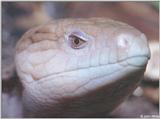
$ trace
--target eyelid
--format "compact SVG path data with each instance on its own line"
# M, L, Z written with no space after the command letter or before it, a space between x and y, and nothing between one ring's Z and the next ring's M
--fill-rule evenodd
M94 38L85 33L80 30L73 30L69 32L66 37L67 37L67 40L71 34L72 35L73 35L85 41L89 41L93 39Z
M82 32L74 32L70 35L73 35L85 41L91 40L87 37L87 35Z

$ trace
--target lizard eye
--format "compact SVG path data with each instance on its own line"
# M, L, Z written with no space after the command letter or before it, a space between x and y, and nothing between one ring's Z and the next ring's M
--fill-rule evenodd
M66 34L65 37L67 40L71 48L76 49L80 49L85 47L93 38L93 37L88 35L88 34L85 33L80 30L76 30L72 31L68 33L67 32L67 36Z
M88 42L79 37L73 34L72 33L69 37L70 44L72 48L77 49L83 48L86 44Z

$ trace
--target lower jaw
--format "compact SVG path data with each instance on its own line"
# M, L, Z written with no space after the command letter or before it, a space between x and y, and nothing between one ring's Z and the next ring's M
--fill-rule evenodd
M88 83L88 85L85 85L86 90L88 88L90 90L87 90L81 92L81 89L78 90L68 95L67 94L62 97L57 97L62 100L62 104L60 101L60 107L59 107L56 102L55 105L52 101L53 108L57 110L60 109L60 113L55 116L58 117L83 117L87 116L87 112L82 110L87 110L87 109L93 113L106 111L104 112L108 113L111 111L116 107L130 94L131 94L136 87L140 77L141 77L145 69L141 69L136 67L129 66L119 71L115 72L114 75L110 75L98 77L94 79L91 79L91 83ZM51 92L47 92L51 95ZM123 72L127 72L126 74ZM38 116L40 117L40 113ZM61 87L58 88L61 89ZM54 117L54 116L55 115L51 116ZM65 77L68 78L70 77ZM96 108L99 107L101 108Z
M119 81L124 79L126 81L123 83L128 82L138 82L136 81L140 79L138 77L140 77L143 73L145 69L144 67L138 67L128 66L124 68L122 66L121 69L120 69L109 74L105 74L104 71L101 75L96 74L96 72L91 72L94 74L90 75L81 75L79 76L72 72L69 76L69 73L68 75L66 74L57 76L53 75L53 77L47 77L47 79L36 81L28 86L31 87L38 87L36 86L41 87L50 89L50 91L45 93L53 93L54 91L55 95L63 94L61 95L66 96L74 96L83 94L89 91L95 90L97 88L105 86L109 86L110 84L115 83ZM71 76L71 74L75 74L75 76ZM43 90L43 91L45 90L41 89L39 90ZM135 78L136 76L136 79L133 78ZM96 76L97 75L99 76Z

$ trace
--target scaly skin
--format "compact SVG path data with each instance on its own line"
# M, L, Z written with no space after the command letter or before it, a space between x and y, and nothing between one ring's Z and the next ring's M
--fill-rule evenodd
M136 87L145 70L146 65L150 56L150 52L146 38L144 34L132 27L124 23L123 23L109 19L97 18L91 18L89 19L66 19L54 21L32 29L25 33L17 45L15 58L17 71L24 88L23 93L24 117L98 117L103 114L107 114L122 102ZM75 47L75 43L70 40L71 35L78 37L81 43L80 47Z

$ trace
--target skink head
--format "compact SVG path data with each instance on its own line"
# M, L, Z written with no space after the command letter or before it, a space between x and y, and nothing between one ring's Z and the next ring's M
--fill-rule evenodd
M143 34L134 28L126 24L108 19L64 19L66 20L61 20L41 26L31 30L25 34L17 45L16 62L18 72L24 81L33 82L36 80L43 80L41 81L50 80L56 80L60 81L63 80L63 82L56 83L54 84L60 86L66 84L71 85L73 81L75 84L72 88L67 90L73 90L77 87L85 83L90 80L101 77L112 75L114 74L115 76L105 81L117 80L120 78L115 75L115 72L121 71L123 69L127 69L126 66L140 67L144 68L147 63L150 54L146 38ZM131 69L124 72L120 74L129 75L128 71L133 72L137 69ZM100 85L99 83L95 84L96 86Z
M46 24L46 25L35 28L26 33L18 43L16 49L16 66L18 74L24 86L23 101L26 107L30 112L38 114L38 116L45 114L47 118L49 112L54 118L54 112L58 112L61 118L66 116L71 117L75 114L83 114L79 117L84 117L85 113L94 114L94 110L100 112L110 112L114 108L122 101L135 89L140 78L143 74L145 67L150 56L150 53L146 38L143 34L134 28L126 24L108 19L98 19L93 18L89 19L70 19L60 20Z

